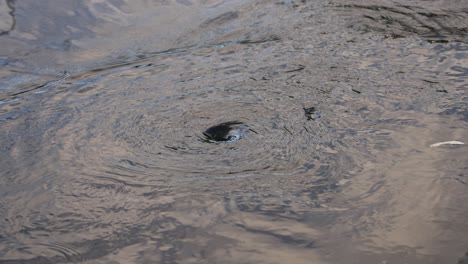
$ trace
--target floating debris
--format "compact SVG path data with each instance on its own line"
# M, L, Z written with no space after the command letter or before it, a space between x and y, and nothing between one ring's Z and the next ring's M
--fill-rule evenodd
M460 141L447 141L443 142L440 142L432 144L429 146L432 148L438 147L444 145L464 145L464 143Z
M315 120L321 117L321 115L314 106L309 108L303 108L304 110L305 115L307 118L307 120Z
M294 72L301 71L305 69L305 66L303 65L299 65L299 67L295 69L285 71L285 73L289 73Z
M439 89L435 91L437 92L444 93L448 93L448 91L444 89Z

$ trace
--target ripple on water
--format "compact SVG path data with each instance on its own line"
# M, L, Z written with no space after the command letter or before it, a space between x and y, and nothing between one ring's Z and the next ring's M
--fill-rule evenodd
M2 259L19 263L98 262L153 263L238 263L240 259L247 263L341 263L353 258L365 263L380 263L392 254L397 263L407 260L402 254L431 258L438 251L425 248L451 249L466 226L463 204L466 182L463 172L465 148L430 150L427 138L443 142L451 132L454 138L463 138L466 116L463 97L466 76L463 13L425 8L378 5L346 5L339 8L346 19L335 16L337 10L318 1L251 2L238 8L242 1L172 1L158 3L183 5L184 10L197 13L198 5L209 5L198 26L164 49L150 46L144 51L117 41L136 53L108 58L113 63L47 82L4 96L0 102L1 119L0 164L8 169L1 171L0 230L0 253ZM134 34L131 42L156 44L139 37L143 30ZM72 40L70 49L86 49L83 42ZM350 20L357 30L370 29L366 34L344 27ZM154 35L156 24L142 16ZM109 41L97 47L116 48ZM88 54L87 61L106 54ZM116 14L109 21L121 20L119 9ZM316 260L315 255L330 257L327 261ZM96 2L96 11L108 9ZM450 117L458 117L455 129ZM436 44L439 40L461 42ZM343 257L343 261L334 261L334 255ZM225 3L230 5L222 10L215 11ZM139 8L151 6L147 0ZM432 32L443 36L428 36Z
M309 161L304 161L304 152L310 152L309 156L313 157L314 151L310 146L314 133L312 128L307 139L308 132L301 126L307 125L300 107L293 108L296 118L289 120L279 115L273 104L263 101L249 86L225 91L218 89L208 89L188 94L169 96L162 100L133 108L131 116L124 116L116 118L113 123L113 133L117 142L125 143L126 151L131 152L134 157L131 161L143 164L149 168L159 170L157 175L170 175L173 179L181 177L187 180L187 175L202 177L229 178L238 176L245 177L243 172L247 172L259 174L289 171L302 167ZM257 133L251 133L240 141L227 145L222 144L218 145L205 144L201 139L204 132L215 124L225 123L230 120L240 120ZM297 134L306 135L305 139Z

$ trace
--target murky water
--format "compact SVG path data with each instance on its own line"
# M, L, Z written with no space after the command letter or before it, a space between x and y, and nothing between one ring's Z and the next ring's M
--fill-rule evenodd
M113 0L56 1L0 0L0 263L363 263L467 263L461 258L468 250L468 148L464 145L445 145L430 148L431 144L446 141L468 142L468 5L464 0L406 1L335 0L331 1Z

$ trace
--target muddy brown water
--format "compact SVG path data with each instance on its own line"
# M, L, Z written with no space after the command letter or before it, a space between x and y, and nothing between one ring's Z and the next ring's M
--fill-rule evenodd
M52 1L0 0L0 263L354 263L367 264L400 263L465 263L468 249L468 148L464 145L429 146L434 143L454 140L468 143L468 2L460 0L408 1L335 0L331 1L115 0ZM249 128L238 141L213 143L203 140L204 130L234 120Z

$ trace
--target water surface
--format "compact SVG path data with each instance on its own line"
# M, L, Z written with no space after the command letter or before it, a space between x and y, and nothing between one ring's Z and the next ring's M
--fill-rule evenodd
M468 142L467 82L468 74L468 4L463 1L343 1L295 1L149 0L26 1L2 0L0 4L0 249L0 263L363 263L456 263L468 250L468 177L468 150L466 145L430 147L433 143L452 140ZM213 126L233 121L246 125L238 141L206 142L203 133Z

